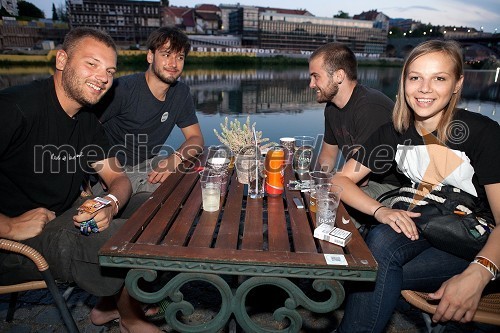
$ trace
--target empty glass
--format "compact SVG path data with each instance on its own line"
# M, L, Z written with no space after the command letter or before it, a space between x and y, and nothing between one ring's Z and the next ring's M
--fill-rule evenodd
M308 136L294 136L295 142L295 149L293 159L293 170L299 174L303 174L309 171L312 159L314 141L314 137Z

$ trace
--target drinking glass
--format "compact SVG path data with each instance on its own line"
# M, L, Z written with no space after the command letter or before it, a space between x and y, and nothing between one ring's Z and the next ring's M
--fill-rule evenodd
M248 192L248 196L253 199L261 198L264 197L265 187L264 159L262 157L257 160L249 160L249 166L250 170L249 175Z
M309 171L312 158L313 152L314 137L308 136L294 136L295 142L295 149L293 159L293 170L299 174L303 174Z
M280 139L280 145L284 147L286 155L285 160L285 164L291 164L292 162L294 150L295 143L295 139L291 137L283 137L281 138Z
M330 172L320 171L312 171L308 173L311 181L311 185L316 185L326 183L330 183L333 177L334 173Z
M331 183L323 183L321 184L311 185L309 199L309 208L310 212L312 212L316 213L317 209L317 198L320 197L324 196L325 194L329 192Z
M329 191L325 193L316 191L316 227L324 223L331 225L334 225L336 217L337 211L340 201L340 197L342 190L341 186L335 185L330 185Z
M210 146L208 149L208 154L207 158L206 167L214 173L221 175L221 196L225 196L227 188L228 178L228 170L232 156L232 153L228 146L222 145L217 145L215 146Z
M212 212L219 210L220 203L221 187L221 175L215 173L208 169L199 172L200 176L200 181L202 192L203 211Z
M226 171L230 163L232 156L232 152L227 146L223 145L217 145L215 146L210 146L208 149L208 155L206 165L209 168L216 171L218 170L222 170Z

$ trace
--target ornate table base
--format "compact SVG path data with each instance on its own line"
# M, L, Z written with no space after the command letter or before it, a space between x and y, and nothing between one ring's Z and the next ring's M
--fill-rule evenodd
M295 284L287 278L279 277L266 277L256 276L250 277L236 287L234 292L226 281L217 274L191 273L179 273L171 279L160 289L154 292L149 292L142 289L139 283L141 279L152 283L157 277L156 271L145 269L133 269L128 272L126 279L126 286L131 296L144 303L156 303L166 298L170 302L165 312L165 319L172 328L180 332L192 333L205 332L216 332L223 328L233 313L239 325L246 332L280 332L278 331L260 327L252 320L247 312L246 303L247 297L253 289L263 286L274 286L284 291L288 296L283 306L275 310L273 316L275 320L280 321L286 318L290 324L284 329L279 331L288 332L298 332L302 326L302 319L297 310L299 306L316 313L326 313L337 309L343 302L345 295L342 285L336 280L317 279L313 281L312 286L318 292L328 291L330 296L324 301L315 301L310 298ZM199 281L207 283L216 288L220 295L221 303L219 312L208 322L198 325L188 325L178 320L177 314L180 312L186 316L194 313L194 306L183 299L183 295L180 290L186 284Z

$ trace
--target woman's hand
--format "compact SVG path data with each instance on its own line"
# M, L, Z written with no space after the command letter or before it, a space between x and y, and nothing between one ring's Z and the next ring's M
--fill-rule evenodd
M419 237L418 231L416 226L411 217L418 217L422 214L418 213L409 211L392 209L388 207L383 207L378 209L374 215L375 218L381 223L389 225L394 230L398 233L404 233L409 239L413 240L417 240Z

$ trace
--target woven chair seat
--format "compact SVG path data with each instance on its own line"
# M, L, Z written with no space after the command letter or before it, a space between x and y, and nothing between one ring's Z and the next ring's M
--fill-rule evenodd
M500 293L492 293L494 294L489 294L482 297L479 303L478 308L472 320L475 322L496 325L500 325ZM438 301L432 300L428 295L428 293L409 290L403 290L402 295L409 303L421 310L428 313L433 314L435 313L437 307Z

